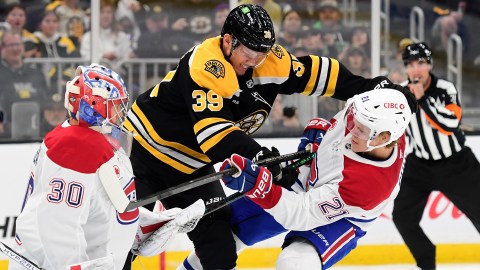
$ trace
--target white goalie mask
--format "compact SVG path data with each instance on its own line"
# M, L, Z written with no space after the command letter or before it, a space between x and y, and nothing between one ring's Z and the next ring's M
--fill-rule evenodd
M358 134L367 140L368 151L387 145L401 137L411 120L412 114L405 96L399 91L392 89L377 89L362 93L351 98L347 102L347 112L346 116L347 129L351 132L354 127L354 119L370 129L364 134ZM379 134L386 131L390 133L390 140L378 146L370 146L371 141L375 139Z

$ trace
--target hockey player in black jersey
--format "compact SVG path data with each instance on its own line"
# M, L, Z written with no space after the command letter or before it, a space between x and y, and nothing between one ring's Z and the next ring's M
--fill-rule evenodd
M137 197L141 198L147 195L213 172L215 163L220 162L234 153L250 158L260 159L279 154L260 145L250 137L265 122L277 94L291 95L296 93L311 96L323 95L343 100L365 91L384 86L397 89L410 96L409 90L391 83L384 77L369 79L354 75L335 59L312 55L297 58L275 42L275 35L271 19L262 7L254 5L240 5L230 12L225 22L220 36L208 39L184 54L175 70L169 72L162 81L139 96L128 114L125 126L136 134L131 156L132 163L137 180ZM228 206L202 219L194 230L187 235L193 242L203 269L235 269L237 256L233 237L228 222L231 210ZM186 207L201 197L206 203L226 197L220 182L214 182L162 200L166 207ZM277 181L281 177L281 166L269 167Z

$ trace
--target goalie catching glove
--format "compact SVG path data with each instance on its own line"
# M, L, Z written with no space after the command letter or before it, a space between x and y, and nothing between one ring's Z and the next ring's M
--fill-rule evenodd
M164 211L155 210L152 212L142 207L140 209L140 216L139 225L133 246L132 247L132 251L135 255L146 256L151 256L159 254L165 250L166 246L175 233L187 233L194 229L198 222L205 212L205 203L200 199L185 209L178 208L174 208Z

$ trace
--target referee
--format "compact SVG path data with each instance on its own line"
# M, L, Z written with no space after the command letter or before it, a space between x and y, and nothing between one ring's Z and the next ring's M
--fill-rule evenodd
M436 77L432 72L432 52L424 42L411 44L405 48L402 56L408 77L408 81L404 83L418 99L419 109L406 131L409 139L411 152L407 157L399 194L394 202L393 221L415 259L418 267L423 270L436 269L436 247L428 238L419 224L428 198L432 191L440 191L452 201L472 222L480 233L480 165L472 151L465 144L465 136L459 127L462 116L462 110L457 90L451 82Z

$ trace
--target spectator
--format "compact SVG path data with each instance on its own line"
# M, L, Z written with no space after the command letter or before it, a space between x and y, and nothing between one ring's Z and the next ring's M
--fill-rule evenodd
M37 47L39 52L39 57L49 58L70 57L79 57L80 55L77 48L74 43L69 37L62 35L58 32L59 18L54 11L45 11L40 22L38 29L40 29L33 34L38 38L39 42ZM42 70L48 79L47 84L51 89L57 89L57 92L61 92L67 80L72 76L74 71L73 68L67 68L64 64L62 69L63 73L61 76L64 77L62 82L57 86L57 66L45 62L42 66Z
M220 33L223 26L223 24L230 11L229 6L227 3L219 3L215 8L213 12L213 27L211 31L205 35L205 38L215 37L216 36Z
M439 17L435 21L432 27L431 33L432 39L432 44L439 44L433 49L444 51L447 49L447 45L449 37L453 34L458 34L462 39L463 48L466 50L468 49L469 39L468 32L466 26L463 22L463 18L466 6L466 1L460 1L458 4L458 10L456 11L444 10L438 7L434 7L434 11Z
M329 46L324 42L322 38L323 36L321 32L308 26L304 25L300 32L300 43L306 50L307 54L321 55L327 57L332 57L337 56L337 52L335 47Z
M284 107L283 110L283 119L282 123L283 127L285 127L292 130L297 130L301 133L302 130L303 132L303 127L300 123L298 115L298 111L296 107L292 106L293 107Z
M404 82L408 79L408 76L404 68L399 66L400 67L395 67L391 69L388 75L388 79L389 79L395 84L400 84Z
M129 36L132 47L132 49L136 49L138 45L138 39L141 33L140 29L135 18L135 14L141 12L142 7L139 1L135 0L119 0L118 5L116 11L115 17L118 23L117 24L118 30L125 32Z
M53 10L57 14L59 18L59 30L60 34L65 35L72 39L78 48L85 32L88 27L89 22L89 18L86 13L79 4L80 0L64 0L62 1L55 1L48 5L47 4L46 11Z
M57 94L52 95L50 100L43 106L42 113L42 118L40 126L41 132L42 137L58 125L62 123L68 118L67 111L64 106L63 100L61 95L57 93Z
M367 78L371 78L371 69L370 60L365 52L362 47L358 47L353 46L348 48L345 55L345 59L343 61L345 65L353 74L362 76Z
M114 70L120 71L121 69L122 61L130 57L132 53L131 43L128 35L121 31L117 31L114 26L115 26L114 18L115 6L112 1L106 0L101 0L100 15L100 31L101 41L93 51L97 58L101 59L101 63L102 63ZM92 53L91 44L91 32L86 32L83 37L81 42L80 53L83 58L89 59Z
M172 23L172 28L177 36L177 39L185 43L182 47L185 46L189 48L202 42L206 35L212 31L214 25L211 13L220 3L224 3L226 1L218 0L178 0L167 8L172 11L171 21Z
M281 27L281 31L279 34L278 40L277 42L288 50L292 50L300 45L300 38L299 34L301 31L302 24L302 20L299 13L295 10L292 9L284 14L282 21Z
M440 191L454 203L472 222L480 233L480 181L480 165L470 148L465 145L465 136L460 127L462 116L462 110L457 90L452 82L436 77L432 72L432 52L424 42L408 45L404 51L403 58L408 76L408 81L404 83L415 96L418 101L419 109L412 119L406 132L409 139L412 151L406 158L405 168L400 191L394 202L394 207L392 216L395 225L416 261L418 267L424 270L436 268L436 248L419 225L428 199L432 191Z
M350 46L359 47L363 49L366 54L368 59L371 59L371 48L370 35L368 30L364 27L356 27L351 31L350 42Z
M297 0L295 1L281 0L276 1L282 6L283 6L283 12L286 13L290 10L295 10L299 13L304 25L312 25L316 19L316 1L312 0Z
M12 4L7 8L5 21L10 25L10 31L21 34L22 41L24 44L24 51L23 55L27 58L32 57L38 57L38 51L36 47L38 43L38 39L30 32L24 28L27 20L25 8L19 4Z
M281 7L276 1L272 0L241 0L243 1L239 1L239 5L242 4L251 4L258 5L264 8L268 13L269 14L274 25L274 30L277 31L280 29L282 18L283 17L282 13L282 9Z
M23 59L24 53L24 47L20 34L16 32L7 32L2 35L1 42L1 54L0 75L0 81L2 85L0 92L0 108L3 108L6 115L4 121L7 131L11 125L11 110L13 102L29 101L33 101L37 102L41 105L47 95L47 88L45 78L40 70L34 69L24 65Z
M143 29L140 36L137 48L135 52L136 56L140 58L155 58L168 57L170 52L166 41L171 35L169 27L169 17L163 6L158 5L154 5L150 6L146 6L142 27Z
M338 7L338 3L334 0L324 0L318 4L318 20L314 23L313 28L321 31L323 41L330 47L334 47L337 52L341 52L348 44L344 39L344 35L345 29L342 23L342 13ZM333 57L338 57L338 54L329 56Z

